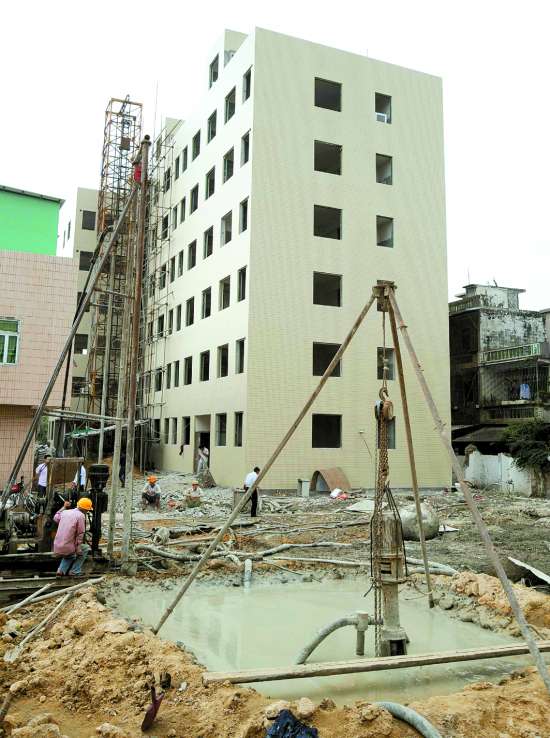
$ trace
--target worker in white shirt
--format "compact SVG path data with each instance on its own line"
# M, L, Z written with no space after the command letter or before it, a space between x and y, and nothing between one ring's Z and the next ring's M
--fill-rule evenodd
M245 493L249 490L256 481L260 472L260 468L256 466L253 470L246 475L243 486ZM255 489L251 497L251 517L257 517L258 497L258 491L259 490Z
M37 478L37 483L38 495L45 498L47 489L48 479L49 466L52 458L50 454L45 454L44 458L42 463L37 466L35 472L35 478Z
M86 468L83 463L76 472L74 479L72 483L73 488L75 488L80 492L84 492L86 486L87 476L86 472Z
M197 473L199 473L208 467L209 457L209 451L206 445L202 447L199 446L198 453L198 462Z
M87 475L85 466L82 463L77 469L75 476L71 485L71 494L70 499L75 507L79 499L84 494L86 487Z

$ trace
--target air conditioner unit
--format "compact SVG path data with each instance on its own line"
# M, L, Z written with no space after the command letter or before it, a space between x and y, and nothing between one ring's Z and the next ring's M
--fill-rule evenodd
M388 121L388 117L386 113L378 112L376 112L376 119L378 122L382 122L387 123Z

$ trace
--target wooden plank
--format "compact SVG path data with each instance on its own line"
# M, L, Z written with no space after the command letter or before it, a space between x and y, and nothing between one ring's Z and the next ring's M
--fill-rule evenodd
M231 672L204 672L202 681L205 685L224 682L237 683L247 683L356 673L371 672L420 666L507 657L529 654L528 645L523 644L456 651L365 659L359 659L337 662L327 662L258 669L254 669ZM537 644L540 652L550 652L550 641L539 641Z

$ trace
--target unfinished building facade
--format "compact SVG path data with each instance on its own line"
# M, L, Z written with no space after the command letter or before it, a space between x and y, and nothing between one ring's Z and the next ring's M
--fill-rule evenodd
M519 295L525 290L495 286L470 284L465 287L465 292L449 305L452 417L453 425L506 424L512 421L537 418L550 422L550 388L549 381L550 351L544 313L519 309Z
M379 279L395 280L401 305L442 414L448 421L449 387L446 256L441 81L432 76L257 28L250 36L226 30L204 70L206 93L198 109L183 121L169 120L153 148L140 411L151 419L151 458L159 468L192 472L200 445L209 447L211 471L219 484L240 485L247 470L264 464L310 394ZM373 487L376 440L373 408L381 384L382 315L373 311L312 409L265 480L266 488L295 488L297 478L309 478L317 468L340 466L354 486ZM418 391L410 396L421 486L428 488L449 485L450 469ZM390 366L390 391L397 413L391 441L392 484L396 487L411 486L395 370ZM387 324L385 344L392 361L391 334ZM412 387L412 371L406 366L407 379Z

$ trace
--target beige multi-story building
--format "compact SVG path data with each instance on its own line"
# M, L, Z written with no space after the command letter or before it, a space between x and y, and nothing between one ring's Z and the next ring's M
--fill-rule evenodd
M379 279L396 281L398 300L442 416L449 422L449 374L442 104L441 81L437 77L257 28L250 36L226 30L204 70L206 93L196 112L182 121L169 120L153 151L154 202L147 256L144 380L144 404L153 420L153 459L163 469L192 471L200 443L209 446L211 471L219 484L240 484L249 468L265 463L309 396ZM376 438L373 408L381 385L382 314L373 309L318 399L265 480L265 488L295 488L297 478L310 478L315 469L340 466L354 486L373 487ZM436 488L450 483L450 469L407 360L406 369L420 483L423 488ZM390 393L397 411L390 441L391 482L394 488L411 486L396 374L391 365ZM390 328L386 325L386 345L393 365Z
M78 187L75 200L66 202L61 212L61 227L57 253L73 258L77 272L77 295L74 307L75 311L81 295L85 287L94 251L96 247L96 222L98 190ZM70 405L71 409L80 412L87 412L87 388L86 383L90 330L91 324L89 307L83 317L73 343L72 370L72 379Z

